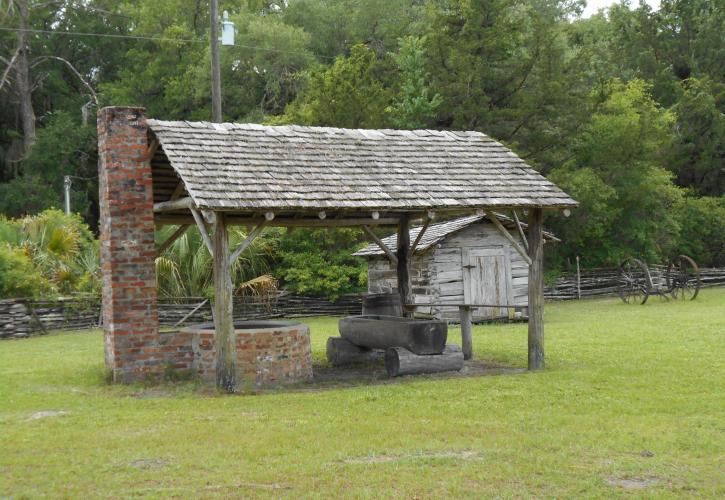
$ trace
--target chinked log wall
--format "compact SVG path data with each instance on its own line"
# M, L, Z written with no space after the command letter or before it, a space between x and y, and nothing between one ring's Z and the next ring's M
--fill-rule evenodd
M14 299L0 300L0 339L22 338L41 334L53 330L75 330L98 326L100 315L100 298L72 298L52 300ZM282 292L271 300L262 300L253 297L235 299L234 309L236 319L256 319L277 317L314 316L332 315L336 316L361 314L361 295L344 295L334 302L322 298L306 297ZM617 270L598 269L581 272L581 298L616 295ZM201 298L167 299L161 298L157 307L161 326L173 326L194 310L205 299ZM545 288L545 298L549 300L569 300L577 298L577 282L576 275L558 278L555 283ZM725 268L702 268L701 276L703 287L725 286ZM212 322L210 302L206 303L186 319L186 323Z

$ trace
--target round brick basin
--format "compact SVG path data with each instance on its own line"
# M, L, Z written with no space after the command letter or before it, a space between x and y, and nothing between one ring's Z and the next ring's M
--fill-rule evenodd
M312 380L312 363L309 327L301 323L289 321L263 320L235 322L237 357L237 384L240 390L246 387L266 387ZM205 323L187 327L180 332L191 336L191 343L194 356L192 368L203 381L215 382L216 351L214 343L214 323Z

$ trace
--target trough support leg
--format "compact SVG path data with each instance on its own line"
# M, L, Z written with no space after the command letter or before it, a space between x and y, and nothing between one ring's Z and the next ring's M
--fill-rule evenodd
M228 234L225 215L218 212L214 225L213 277L215 294L214 309L215 342L216 350L216 383L218 388L231 393L236 390L236 342L233 321L232 286Z
M529 268L528 279L528 369L533 370L545 369L544 344L544 311L543 280L543 210L539 208L529 209L529 224L528 228L529 244L529 254L531 261Z
M472 333L472 308L469 306L460 306L459 309L462 340L462 348L464 360L469 360L473 358Z
M398 288L405 316L410 315L405 306L410 303L410 284L409 261L410 233L409 235L409 218L408 214L403 214L400 218L398 227L397 244L397 272Z

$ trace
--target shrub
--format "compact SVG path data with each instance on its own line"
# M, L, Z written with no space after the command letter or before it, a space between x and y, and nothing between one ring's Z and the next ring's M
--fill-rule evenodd
M39 271L34 265L32 260L19 248L13 248L6 244L0 244L0 298L27 297L36 297L42 294L52 293L53 288L50 282L43 277Z

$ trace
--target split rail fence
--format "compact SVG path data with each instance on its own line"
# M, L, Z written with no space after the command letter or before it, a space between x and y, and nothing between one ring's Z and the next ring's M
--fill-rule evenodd
M54 300L20 299L0 300L0 339L22 338L42 334L52 330L79 330L100 325L101 300L97 297L74 297ZM310 316L338 316L362 314L362 294L344 295L334 302L323 298L308 297L282 292L272 297L237 297L234 301L235 319L255 319ZM545 298L549 300L562 300L617 295L617 269L594 269L582 271L578 277L574 274L561 277L545 288ZM212 322L211 302L199 296L175 299L160 298L158 306L160 326L165 327L178 327L183 324ZM725 268L702 268L701 275L703 287L725 286Z
M0 300L0 339L21 338L42 334L52 330L77 330L99 326L101 322L101 300L96 297L74 297L50 300L24 299ZM324 298L308 297L282 292L272 297L235 297L234 302L235 319L241 320L326 315L338 316L362 314L362 294L343 295L333 302ZM211 302L203 297L186 297L173 299L159 298L158 305L159 322L161 327L179 327L183 324L213 322Z
M545 298L549 300L574 300L574 299L617 295L619 270L615 268L598 268L582 271L579 275L575 273L557 278L555 282L546 286L544 292ZM725 268L700 268L702 287L708 287L725 286ZM661 266L649 265L652 272L658 269L664 274L666 269Z

